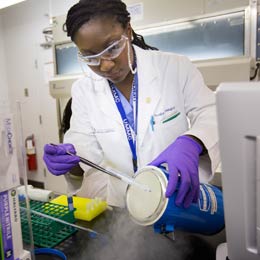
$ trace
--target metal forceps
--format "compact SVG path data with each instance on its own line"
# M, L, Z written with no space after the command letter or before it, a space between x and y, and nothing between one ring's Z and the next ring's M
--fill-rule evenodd
M130 185L134 185L147 192L151 192L151 190L147 185L136 182L134 179L121 173L120 173L113 171L113 172L102 167L93 162L90 161L84 158L77 155L80 159L80 163L81 162L104 173L114 177ZM75 156L74 155L68 151L65 152L69 155Z

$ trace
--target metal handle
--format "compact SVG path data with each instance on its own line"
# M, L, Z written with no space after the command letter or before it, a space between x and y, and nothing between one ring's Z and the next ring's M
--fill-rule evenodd
M114 177L128 184L129 185L134 185L140 189L141 189L147 192L151 192L151 189L145 184L140 183L135 181L135 179L128 176L124 175L121 173L113 172L106 169L86 159L82 157L78 156L79 157L81 162L98 170L104 173ZM68 151L67 150L67 154L71 155L75 155Z
M95 163L88 160L84 158L77 155L80 159L80 163L81 162L98 170L102 172L117 178L121 180L121 178L112 172L107 170L104 168L96 164ZM66 150L67 154L74 156L74 154L73 154L68 151L67 152Z
M260 215L260 201L259 197L260 179L260 137L256 136L245 136L244 150L245 162L244 170L244 194L245 202L244 206L245 222L245 238L246 248L248 252L255 254L259 254L260 250L260 240L259 242L260 235L260 231L259 229L260 225L259 221Z

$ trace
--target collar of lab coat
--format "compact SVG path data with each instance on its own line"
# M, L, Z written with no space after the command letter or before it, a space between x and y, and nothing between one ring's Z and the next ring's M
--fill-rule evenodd
M154 62L151 55L149 55L150 51L144 50L136 46L134 46L136 53L137 60L138 82L138 107L139 105L138 113L138 141L140 145L144 138L146 132L150 125L151 117L156 106L160 98L160 83L156 80L158 80L158 72L156 68L159 66L154 66ZM106 115L117 121L122 125L122 120L119 112L113 98L108 82L105 80L96 81L95 90L98 95L98 100L99 106Z

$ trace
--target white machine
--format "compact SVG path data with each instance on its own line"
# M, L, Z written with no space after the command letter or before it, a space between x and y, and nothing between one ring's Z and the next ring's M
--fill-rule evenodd
M217 110L219 125L220 147L222 166L222 181L224 201L225 218L227 243L220 245L217 251L217 260L255 260L260 259L260 118L259 114L260 110L260 82L241 82L237 83L222 83L217 89Z

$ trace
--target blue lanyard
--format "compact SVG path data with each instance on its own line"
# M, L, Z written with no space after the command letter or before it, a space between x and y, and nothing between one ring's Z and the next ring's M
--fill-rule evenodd
M136 145L137 127L138 107L138 76L136 72L134 75L132 90L132 94L133 112L134 124L134 128L135 129L131 130L132 129L128 120L124 109L121 100L119 96L118 91L114 84L112 82L110 85L113 97L116 104L119 112L121 116L125 131L127 138L132 154L133 168L135 173L137 170L137 160Z

